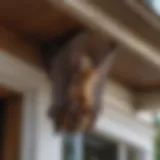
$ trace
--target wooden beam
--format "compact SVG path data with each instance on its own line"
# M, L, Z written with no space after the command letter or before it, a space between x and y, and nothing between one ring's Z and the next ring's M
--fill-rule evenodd
M25 37L24 37L13 31L1 26L0 29L0 54L8 54L12 56L16 57L26 62L31 65L36 66L34 67L40 68L43 66L41 62L40 53L39 47L33 42Z
M137 34L134 33L128 28L124 24L117 22L118 21L108 14L104 13L99 7L84 0L60 0L62 1L56 0L51 0L51 2L55 7L55 5L60 8L68 12L73 16L76 16L82 22L92 29L93 29L101 33L108 35L108 34L124 45L128 47L132 50L135 51L134 53L139 55L146 59L150 62L160 67L160 50L159 48L152 45L148 42L142 37Z

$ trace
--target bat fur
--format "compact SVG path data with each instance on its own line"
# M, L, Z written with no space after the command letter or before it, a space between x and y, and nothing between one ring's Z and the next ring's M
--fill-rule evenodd
M51 41L50 48L44 48L43 54L44 54L46 67L53 83L53 103L50 109L49 114L55 125L57 131L74 132L84 132L90 130L93 126L95 120L100 108L101 104L101 98L104 86L106 82L106 77L112 65L115 55L115 51L116 47L115 43L109 42L108 48L101 51L101 47L99 52L104 52L102 58L99 63L95 63L95 61L89 52L91 51L87 47L87 42L90 35L86 32L80 32L74 31L74 32L59 37L59 40L55 41Z

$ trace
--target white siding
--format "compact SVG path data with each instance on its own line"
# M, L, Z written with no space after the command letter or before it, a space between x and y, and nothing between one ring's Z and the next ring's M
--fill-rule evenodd
M12 56L8 55L1 51L0 58L0 83L23 93L25 98L24 104L24 108L22 145L22 155L21 160L25 160L29 159L36 160L61 160L62 153L61 152L61 140L60 136L56 136L52 130L52 126L47 116L47 110L50 104L51 100L50 87L44 73L27 64L16 58ZM107 136L111 136L122 141L133 144L142 148L145 149L146 153L151 157L152 149L152 143L154 131L151 126L141 122L136 119L132 109L134 100L134 96L128 89L116 82L110 80L107 87L104 91L104 96L102 97L103 103L103 108L96 125L96 131ZM153 100L150 104L150 105L154 104ZM32 96L34 92L35 96Z
M105 107L105 109L108 105L112 104L112 107L116 107L120 112L130 113L134 112L133 111L134 106L133 106L135 98L131 91L129 89L117 82L112 80L109 80L107 83L106 87L104 88L104 92L102 100L103 102L103 107Z

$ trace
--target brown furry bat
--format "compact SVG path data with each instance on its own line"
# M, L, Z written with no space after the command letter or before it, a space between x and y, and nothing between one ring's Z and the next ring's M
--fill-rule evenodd
M100 46L93 45L91 50L91 45L92 38L91 34L87 33L81 33L74 38L70 41L65 44L59 51L57 55L52 59L51 64L51 76L53 81L54 101L49 113L50 116L54 121L57 131L74 132L84 132L92 128L95 119L99 108L104 84L105 84L106 80L106 76L111 66L113 59L115 50L115 46L113 43L109 43L108 47L106 45ZM96 54L101 54L101 59L97 63L92 54L94 47L97 52L100 52ZM97 39L95 37L94 41Z

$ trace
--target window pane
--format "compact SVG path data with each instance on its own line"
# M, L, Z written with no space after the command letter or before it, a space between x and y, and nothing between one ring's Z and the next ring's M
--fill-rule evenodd
M117 144L111 140L107 139L97 135L86 135L85 142L85 160L103 160L107 159L112 160L117 160Z
M64 134L63 149L64 152L63 157L64 155L63 160L83 160L83 147L84 149L83 142L83 135L79 134Z

